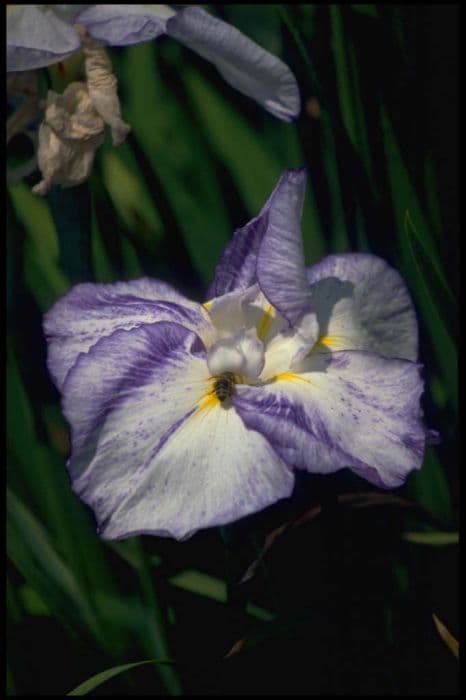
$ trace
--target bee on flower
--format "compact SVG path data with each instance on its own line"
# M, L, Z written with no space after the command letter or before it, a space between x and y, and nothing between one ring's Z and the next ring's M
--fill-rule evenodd
M58 300L44 318L49 370L62 396L63 411L71 427L71 452L67 466L74 492L94 510L101 537L112 539L146 533L184 539L202 528L229 523L291 495L296 469L325 475L347 467L380 488L400 487L411 471L420 468L428 432L422 422L420 400L423 387L418 360L417 320L410 296L399 274L379 258L368 254L332 254L311 267L305 268L300 227L306 177L304 169L285 171L258 216L237 231L223 252L204 305L188 300L165 282L145 278L112 284L79 284Z

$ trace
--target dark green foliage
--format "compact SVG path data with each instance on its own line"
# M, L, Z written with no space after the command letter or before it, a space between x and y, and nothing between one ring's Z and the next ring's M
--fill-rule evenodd
M110 51L119 86L123 116L133 129L127 141L115 150L108 139L99 151L90 181L74 189L53 188L45 200L30 193L38 173L9 188L7 244L8 363L7 368L8 526L8 657L7 690L8 694L65 694L100 672L115 669L78 693L109 694L438 694L458 692L456 660L435 630L433 612L458 637L457 550L453 533L457 528L458 506L457 401L458 192L457 179L458 125L457 105L458 7L367 5L212 5L211 10L283 57L298 77L304 108L296 124L283 124L226 85L213 67L169 39ZM67 428L46 369L41 316L70 285L80 281L106 282L149 275L167 280L191 297L202 301L220 252L235 229L257 214L283 169L307 165L309 176L302 226L308 263L329 252L372 251L402 271L415 302L420 324L420 361L425 367L426 392L423 399L426 424L441 433L441 443L426 450L425 464L396 495L411 505L386 501L362 509L336 497L375 490L347 472L326 478L300 475L292 499L217 532L205 531L182 543L147 536L109 544L95 536L92 514L76 499L69 486L64 466L68 452ZM307 523L286 529L267 550L249 581L237 583L258 555L268 534L311 510ZM20 162L20 148L14 139L8 151L10 167Z

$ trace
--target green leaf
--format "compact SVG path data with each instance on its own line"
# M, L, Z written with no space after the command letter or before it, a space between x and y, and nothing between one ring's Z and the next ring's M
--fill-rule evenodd
M346 252L349 248L349 242L347 233L346 220L344 211L338 162L335 140L334 130L330 116L325 110L322 110L320 119L322 127L323 151L323 167L328 186L332 213L330 225L331 239L331 248L332 252Z
M408 490L414 500L426 509L434 513L448 522L452 520L452 503L449 485L444 472L434 451L430 446L426 450L424 461L421 469L412 473L409 478L408 483Z
M408 209L405 216L405 230L411 250L412 257L417 263L419 269L424 279L428 279L432 285L433 279L441 289L439 291L445 295L451 304L455 304L456 300L447 282L439 265L437 254L430 250L426 242L426 237L420 235L414 223Z
M157 658L170 658L166 632L166 619L162 608L159 602L158 592L156 587L157 579L153 578L143 544L139 538L131 538L127 543L132 550L137 562L136 567L137 576L142 595L143 604L147 611L143 621L141 642L147 653L152 654ZM159 670L159 675L169 694L174 695L179 695L181 691L181 685L175 669L163 666Z
M197 570L190 569L181 572L169 578L170 584L187 591L203 596L221 603L227 603L227 587L225 581L221 580Z
M188 569L172 576L169 580L170 584L184 590L210 599L220 603L227 603L228 598L226 582L211 575L206 574L198 570ZM253 617L265 621L270 621L275 617L272 613L250 602L246 603L246 612Z
M94 209L93 210L91 220L91 250L94 275L97 282L104 283L110 283L118 280L119 276L114 268L103 243L102 236Z
M229 170L248 212L252 216L257 215L272 190L282 171L280 164L274 154L264 146L261 138L249 125L243 117L232 108L231 104L215 91L205 79L192 66L187 66L183 73L183 78L196 114L198 127L202 130L212 149Z
M67 694L69 696L79 696L88 694L95 689L112 678L131 669L132 669L149 664L170 664L174 663L170 660L151 659L142 661L125 664L113 667L97 674L86 680Z
M50 210L46 201L31 192L27 185L20 184L8 189L16 217L27 233L27 237L24 243L24 276L26 283L42 310L47 310L56 298L65 293L69 287L69 283L58 266L58 240Z
M343 28L340 5L331 4L329 5L331 32L331 46L334 57L336 73L336 78L340 108L343 122L351 142L355 149L357 149L357 142L356 125L354 117L353 98L348 68L349 63L346 53L346 45Z
M23 584L18 590L18 596L26 612L35 616L50 616L50 611L34 588L28 584Z
M59 241L59 263L67 278L73 284L92 280L91 241L91 196L88 181L77 186L64 188L57 185L52 186L47 196Z
M381 106L381 118L388 175L404 272L427 327L440 371L448 387L450 403L456 408L457 402L457 356L455 347L438 306L438 297L431 291L433 278L438 280L446 292L447 286L438 263L438 257L433 239L430 233L404 163L385 108ZM429 260L429 267L420 264L419 251L422 251L424 261Z
M218 176L199 130L195 125L185 105L180 105L158 73L154 43L127 47L122 81L127 93L126 117L132 126L132 131L162 188L194 267L205 285L210 283L218 257L231 232L231 227L219 185ZM164 234L173 238L176 232L167 229ZM161 211L159 204L156 200L155 205ZM149 112L152 119L146 119Z
M411 543L434 546L442 546L454 544L459 544L459 532L410 532L412 531L403 533L402 538Z
M104 150L101 156L102 178L115 208L125 225L133 234L137 232L143 238L146 245L155 251L157 242L164 236L163 225L155 205L147 188L143 177L135 161L134 157L128 144L123 144L118 150L112 149Z
M65 470L64 458L55 454L37 439L31 405L23 385L11 344L8 344L7 365L8 374L7 391L7 441L11 482L14 486L13 500L23 493L21 504L16 509L17 515L16 524L10 520L11 555L49 609L60 617L69 618L68 626L78 624L89 625L89 630L111 654L118 654L127 647L127 642L120 636L118 619L106 616L101 604L95 601L97 593L110 597L116 595L116 586L112 572L108 570L103 553L103 545L94 534L89 517L71 490ZM37 550L32 547L33 540L27 526L42 536L40 540L50 553L50 558L37 559ZM68 585L56 575L53 565L54 560L66 573ZM76 623L76 608L87 610ZM58 606L53 605L54 591L57 591ZM57 428L65 429L61 421ZM52 564L52 572L46 568Z
M14 493L7 489L7 514L8 518L7 541L7 554L16 567L44 601L45 605L62 617L65 610L72 608L74 623L84 625L96 634L96 620L88 602L83 598L75 576L56 551L45 529Z
M429 209L430 219L432 223L433 230L438 241L441 242L442 236L442 219L438 194L437 179L433 159L431 154L427 154L425 158L424 169L424 181L427 198L427 202Z
M377 5L370 3L365 4L351 4L351 8L357 12L373 18L377 18L378 14Z

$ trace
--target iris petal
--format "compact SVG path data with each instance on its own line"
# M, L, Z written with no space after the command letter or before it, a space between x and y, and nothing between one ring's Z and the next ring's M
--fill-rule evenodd
M7 71L20 71L41 68L65 59L80 47L79 38L70 24L62 20L49 6L15 5L7 8Z
M166 5L126 5L108 4L106 5L94 5L87 8L78 15L76 21L85 26L90 35L95 39L105 44L119 46L135 44L153 40L165 32L167 19L175 13Z
M188 7L176 13L167 23L167 33L214 64L226 81L241 92L257 101L270 112L282 120L290 121L299 115L300 108L300 99L298 86L290 69L279 59L263 49L231 25L214 17L197 7Z
M81 355L67 377L63 390L63 409L72 429L73 450L68 466L74 490L95 511L101 536L111 539L142 533L169 535L181 540L200 528L226 523L258 510L290 494L293 486L293 475L262 435L247 429L231 406L227 409L213 396L205 393L211 385L204 355L195 353L196 335L177 324L162 322L123 331L119 330L98 342L87 354ZM92 386L92 398L88 393Z
M48 361L49 370L58 388L61 389L67 374L76 361L79 354L85 352L101 338L109 335L117 329L130 329L145 323L153 323L161 321L171 321L181 323L189 329L196 329L207 340L212 332L206 311L198 304L188 300L167 284L147 278L143 278L134 281L111 284L96 284L86 283L77 285L57 301L44 317L44 329L49 346Z
M319 323L321 335L327 339L326 347L332 349L358 349L371 351L389 357L397 357L416 361L418 352L418 334L415 310L407 288L399 273L381 259L371 254L349 253L328 256L306 271L312 290L312 300Z
M300 224L304 199L306 176L305 169L287 170L281 177L268 203L267 224L258 252L256 268L257 280L262 291L271 304L293 325L304 314L312 311L311 296L304 263L304 252Z
M215 278L209 290L209 296L218 296L238 290L244 290L257 282L268 301L293 326L303 314L312 311L310 286L306 276L303 246L300 225L304 196L306 177L305 169L295 169L284 172L258 216L243 227L235 231L233 238L225 248L215 271Z
M423 388L417 364L403 360L382 358L370 353L358 351L342 351L308 357L297 370L277 376L275 380L258 387L239 386L234 404L246 425L264 434L281 456L291 465L316 473L329 473L347 466L379 487L392 488L402 484L409 472L421 466L426 435L421 419L419 401Z

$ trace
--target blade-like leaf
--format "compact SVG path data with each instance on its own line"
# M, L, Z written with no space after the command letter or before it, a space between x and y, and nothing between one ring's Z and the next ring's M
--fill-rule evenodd
M26 185L21 184L8 188L15 215L27 234L24 244L24 271L26 283L42 309L46 311L56 298L67 291L69 283L58 266L58 240L54 225L47 202L32 193Z
M454 544L459 544L459 532L412 532L410 531L403 534L403 539L409 542L426 545L435 546L442 546Z
M443 281L443 288L446 284L437 262L438 256L436 249L401 155L392 127L385 108L381 106L381 121L384 140L387 168L404 272L429 332L436 359L444 380L448 386L450 402L456 407L457 401L457 356L455 347L445 324L443 316L439 309L438 299L431 290L431 277L434 272L436 278ZM419 244L421 237L413 232L417 229L422 232L422 247L426 258L431 262L429 271L420 267L419 258L412 247L414 238ZM414 227L409 225L409 219L414 223ZM408 220L405 212L409 212Z
M80 696L88 694L104 683L118 675L132 669L149 664L172 664L174 661L168 660L150 659L121 665L110 668L95 675L85 681L68 693L67 696Z
M153 171L167 201L157 200L154 203L162 219L162 207L171 207L164 220L171 229L165 231L165 236L173 239L178 232L174 230L170 217L174 218L182 238L178 251L184 245L201 280L206 284L210 283L218 256L232 230L223 201L217 175L200 134L184 105L180 105L158 73L153 43L127 47L122 81L127 91L126 117L131 124L133 137ZM135 152L138 161L140 156Z

